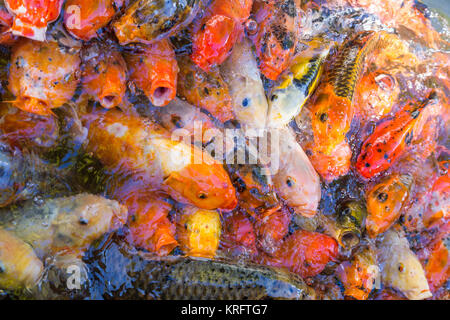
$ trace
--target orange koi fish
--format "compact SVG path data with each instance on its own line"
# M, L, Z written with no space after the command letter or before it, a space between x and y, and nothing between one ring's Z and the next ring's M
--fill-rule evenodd
M82 80L84 92L91 96L101 104L105 108L109 109L120 105L125 95L127 76L126 78L127 69L125 61L119 51L111 46L95 41L83 48L82 55L83 66L82 67Z
M352 152L350 147L348 143L344 140L341 144L337 145L335 149L328 155L324 154L319 151L317 151L312 142L305 146L305 151L312 164L314 168L325 181L329 183L338 178L348 173L351 163Z
M171 139L169 133L157 125L149 122L137 116L127 115L117 110L111 110L104 112L89 113L82 116L82 120L89 129L86 149L95 155L107 168L139 177L157 189L162 189L179 202L192 204L203 209L233 209L237 204L235 192L229 177L222 165L206 153L194 146L186 144L181 141L175 141Z
M356 168L361 175L366 178L370 178L389 168L398 158L411 143L414 134L419 134L414 131L420 115L424 108L428 106L430 100L434 99L435 95L434 90L424 102L416 103L411 102L407 104L398 112L392 117L387 118L375 128L374 132L364 141L356 163Z
M232 101L228 85L224 80L218 70L213 70L206 72L193 63L188 57L183 57L178 60L180 68L178 75L178 94L185 98L187 101L193 105L206 110L213 116L222 122L234 119L235 117L233 113Z
M170 42L166 39L154 43L145 47L144 51L125 55L129 71L129 78L135 83L138 88L142 90L149 99L153 105L161 107L166 105L175 97L177 88L177 75L179 70L174 51Z
M367 194L366 198L368 215L366 221L366 226L369 236L373 238L389 229L396 221L400 217L402 208L409 196L413 180L412 176L405 174L406 175L393 174L382 181L371 189Z
M94 1L86 0L69 0L65 2L64 11L64 25L71 35L79 39L87 41L95 37L98 30L106 26L112 18L116 12L114 5L115 0L98 0Z
M447 248L441 239L438 243L434 244L428 257L428 261L425 266L425 272L431 291L433 292L444 285L444 284L450 277L450 259L449 252Z
M291 215L287 208L283 208L280 210L276 210L274 213L273 210L268 210L260 216L257 217L256 230L259 245L260 249L269 254L273 253L276 249L282 239L288 234L289 230L289 224L291 220Z
M50 42L46 43L23 39L12 50L11 62L9 71L8 88L12 94L16 96L16 101L12 102L16 107L22 110L40 115L48 116L52 114L51 109L59 107L71 99L75 91L80 79L80 59L78 53L72 53L58 46L57 42Z
M315 143L319 151L325 154L330 154L344 139L349 129L355 113L355 109L353 105L353 99L355 87L358 82L362 73L366 58L373 50L379 46L385 34L384 32L365 31L358 34L351 39L345 42L338 51L337 55L329 66L322 79L322 81L312 98L311 105L311 120Z
M259 59L259 67L262 73L269 79L276 80L281 73L289 66L295 51L298 40L300 27L299 22L300 18L297 6L294 0L282 0L278 1L256 1L253 11L255 15L255 19L258 25L255 35L251 37L256 48L257 55Z
M229 55L234 45L243 35L244 27L243 25L250 15L251 9L253 4L253 0L214 0L206 9L202 18L194 21L192 33L192 53L191 58L199 67L205 71L209 71L212 66L221 65Z
M5 0L5 4L10 12L15 16L11 30L13 34L39 41L44 41L48 24L56 20L59 16L63 2L63 0Z
M146 0L134 1L127 6L123 14L112 24L116 37L121 45L138 42L148 44L164 39L180 31L190 24L202 6L202 0L192 0L190 1L180 0L160 1ZM124 1L120 0L116 0L119 8Z
M2 4L0 4L0 44L5 45L12 45L16 41L18 37L13 35L11 31L11 27L13 24L13 20L14 20L13 16L9 13L6 7L2 6Z
M399 86L395 78L388 73L381 70L377 70L372 72L367 73L362 76L360 82L356 85L355 94L355 105L358 106L358 112L360 112L365 120L372 119L378 119L390 112L398 97L400 92Z

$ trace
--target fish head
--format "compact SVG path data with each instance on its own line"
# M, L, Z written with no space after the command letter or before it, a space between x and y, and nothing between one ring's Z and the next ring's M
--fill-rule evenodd
M394 174L381 182L368 193L367 199L367 208L369 215L366 222L366 228L370 236L375 236L380 233L385 231L394 221L390 221L398 216L405 200L408 198L410 189L413 182L412 176L408 174L402 175Z
M191 256L214 257L216 251L219 245L219 242L221 230L221 226L220 217L217 211L207 210L192 208L191 212L187 212L183 214L177 224L178 228L178 237L182 249L187 254Z
M186 201L194 205L199 208L208 210L219 209L231 210L235 208L237 204L237 200L235 190L227 173L221 164L217 163L210 164L200 163L202 164L189 163L180 170L173 172L165 179L164 184L168 189L175 192L170 192L178 201L186 203Z
M339 207L337 211L337 220L339 231L339 241L342 246L348 249L353 247L359 244L361 235L364 229L365 223L365 219L367 215L366 209L363 203L355 200L349 200L342 203Z
M52 225L56 235L53 245L57 250L81 248L85 247L105 233L122 225L126 222L128 214L127 208L121 205L116 201L103 198L102 197L88 194L83 194L75 197L68 198L73 202L63 212L62 210Z

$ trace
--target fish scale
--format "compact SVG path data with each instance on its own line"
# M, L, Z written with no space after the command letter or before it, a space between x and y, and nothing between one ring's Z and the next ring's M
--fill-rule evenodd
M349 99L351 101L353 97L355 87L358 79L361 74L364 62L368 54L377 48L382 44L382 32L379 33L371 31L369 32L364 32L358 35L353 39L346 43L338 55L337 59L332 65L329 77L330 81L334 87L334 91L337 96ZM365 40L368 36L370 39Z
M208 300L213 299L253 299L288 299L307 300L317 298L314 290L306 285L299 276L279 269L252 264L237 264L230 261L219 259L211 260L207 259L178 256L158 257L148 256L131 251L129 247L121 247L114 243L106 250L110 253L101 256L107 259L116 257L114 264L104 260L100 261L109 266L104 275L94 277L100 280L99 287L103 288L103 298L111 298L134 299L138 298L155 299L173 299L177 300L194 299ZM110 290L105 283L111 282L117 290ZM121 256L119 260L116 256L117 252ZM100 269L93 272L102 272Z

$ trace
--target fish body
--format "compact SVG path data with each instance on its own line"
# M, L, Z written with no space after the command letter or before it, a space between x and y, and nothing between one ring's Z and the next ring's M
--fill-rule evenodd
M8 111L4 116L0 118L0 133L1 139L8 143L9 146L17 148L21 150L28 149L38 153L49 150L57 146L60 135L60 126L56 117L41 116L12 107Z
M312 52L303 52L292 61L285 73L281 75L274 88L270 93L268 98L269 102L269 109L267 123L267 127L280 127L289 123L293 118L299 114L306 101L311 95L317 86L322 73L323 65L330 49L329 45L322 48L314 50L307 50Z
M111 197L127 207L129 212L128 223L130 233L129 237L130 243L133 243L137 248L141 248L161 256L169 254L178 245L175 234L175 228L168 216L173 207L166 201L167 195L144 186L143 187L141 182L131 178L110 193Z
M224 260L212 260L201 258L173 256L156 259L149 257L129 254L124 251L105 255L103 259L104 265L109 266L106 274L99 279L110 278L110 281L103 281L98 285L102 288L109 283L113 285L105 290L102 298L144 299L182 300L186 299L205 300L215 299L220 300L249 299L253 300L262 299L312 299L316 297L314 290L307 286L300 277L278 269L274 269L252 264L242 264L238 265Z
M86 147L91 152L109 169L124 173L142 177L145 181L154 187L161 188L178 201L191 204L204 209L233 209L237 203L235 192L229 177L221 164L206 153L196 147L183 142L172 140L168 132L156 125L137 116L126 115L116 110L110 110L103 113L99 112L83 115L84 124L89 128L88 141Z
M12 233L17 237L32 246L39 257L57 254L61 254L65 251L73 251L86 249L89 244L111 229L115 229L125 223L127 215L127 210L115 201L88 194L80 194L75 196L49 199L44 200L41 205L28 201L22 207L2 209L0 217L0 227Z
M266 253L270 254L274 253L277 248L280 244L282 240L289 232L289 226L292 217L291 214L287 208L282 208L278 210L274 209L269 209L257 216L255 227L258 240L259 249Z
M337 257L338 249L338 244L334 239L324 234L302 230L298 230L293 233L284 239L284 241L272 255L272 257L263 257L264 264L270 265L276 267L282 267L299 275L304 278L308 277L312 277L323 271L327 263L331 261Z
M81 40L88 41L97 36L97 31L107 25L112 19L116 12L114 5L116 0L99 0L95 1L85 0L70 0L65 2L64 7L64 25L71 35Z
M378 249L378 259L382 270L381 275L381 279L384 285L392 287L402 292L409 300L420 300L428 298L432 296L423 268L415 254L410 249L408 241L400 231L392 229L386 232L382 241Z
M221 247L234 256L251 256L256 254L256 234L254 226L250 218L244 212L235 212L224 219L223 230L221 240Z
M33 287L39 281L44 269L42 261L37 257L30 245L18 238L12 233L0 228L0 289L10 290L14 290Z
M179 70L173 47L168 39L163 39L146 46L142 52L129 53L125 55L129 71L129 78L135 83L138 88L142 90L149 99L153 105L161 107L166 105L175 97L177 89L177 74Z
M390 228L400 216L402 211L401 210L409 197L413 181L412 175L404 174L406 175L393 174L385 179L368 191L366 198L368 216L366 220L366 226L369 236L374 237Z
M180 67L180 71L178 74L178 86L177 91L179 95L187 100L191 104L197 107L205 109L221 122L225 122L234 119L232 100L229 87L218 70L216 69L206 72L196 65L187 57L182 57L178 59Z
M278 159L279 163L278 170L274 171L275 165L272 169L272 177L275 189L279 196L285 200L288 205L297 213L307 216L312 216L316 214L319 201L321 197L321 192L320 179L306 154L296 140L295 136L289 128L278 129L279 144L278 147Z
M17 99L12 103L17 107L25 111L47 116L52 114L51 109L59 107L71 99L80 80L80 58L78 53L69 53L64 49L59 47L56 42L39 42L26 39L21 41L13 48L9 73L8 88Z
M127 66L125 61L120 52L114 46L102 43L98 41L94 41L83 47L82 56L83 65L82 66L82 81L84 92L99 102L105 108L109 109L120 105L125 96L127 76Z
M60 0L48 0L44 1L38 0L6 0L5 3L7 8L14 16L13 24L11 29L13 34L39 41L45 41L45 37L48 23L55 21L58 18L64 1Z
M159 0L155 1L147 0L138 0L132 2L125 10L124 14L121 16L112 24L115 34L121 45L125 45L129 43L138 42L149 44L155 41L158 41L176 33L192 22L201 6L202 1L196 0Z
M347 141L343 140L330 154L325 154L315 148L314 143L309 143L305 145L305 149L314 168L327 183L331 182L342 176L346 175L350 171L352 153L351 149Z
M242 126L252 128L264 128L266 124L268 105L263 86L256 61L251 48L251 43L245 39L241 42L236 44L229 58L221 65L221 70L225 80L229 86L235 116Z
M0 287L12 290L27 288L31 288L37 285L42 276L44 259L51 258L58 267L68 267L76 262L80 267L84 265L80 259L89 245L103 234L124 224L127 216L127 209L114 201L88 194L80 194L72 197L46 199L42 204L37 204L30 200L20 207L12 207L8 209L1 209L0 216L0 264L2 272L0 274Z
M416 125L420 123L418 121L423 110L429 105L429 101L436 95L432 92L425 101L419 102L409 102L399 111L392 117L387 118L377 126L372 134L365 140L363 144L355 166L360 175L366 178L370 178L388 169L399 157L412 142L414 135L420 134L420 131L415 133Z
M278 1L255 1L254 12L255 20L258 26L255 36L253 38L253 42L255 46L259 61L259 67L263 75L271 80L277 80L278 76L289 66L295 51L299 36L300 22L299 10L295 0L280 0Z
M223 63L230 54L230 50L234 50L233 46L242 38L244 29L243 24L249 17L254 0L214 0L206 7L203 17L193 22L192 35L192 52L191 57L192 61L205 71L210 71L213 66L217 66Z
M328 154L339 144L345 139L345 136L350 129L350 125L355 113L355 109L353 103L354 90L362 73L366 57L382 43L383 32L366 31L357 34L352 38L346 41L338 50L337 54L324 73L324 77L311 102L311 120L315 143L319 151Z
M230 166L230 170L233 184L234 184L238 194L239 205L243 208L245 208L249 214L254 215L256 211L269 207L277 206L278 202L278 198L275 192L271 175L269 168L260 164L235 164Z

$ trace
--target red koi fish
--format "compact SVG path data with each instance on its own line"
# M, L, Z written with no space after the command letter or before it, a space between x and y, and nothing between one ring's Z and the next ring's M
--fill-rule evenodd
M256 235L253 224L247 216L242 213L238 212L230 216L225 219L223 229L223 235L221 239L221 246L234 252L235 253L247 253L252 254L256 253Z
M414 130L422 111L430 103L428 102L436 96L434 90L424 102L416 103L411 102L404 106L400 111L396 113L394 117L390 117L377 126L372 134L364 142L356 163L356 168L361 175L366 178L370 178L388 169L399 157L410 144L415 133Z
M327 263L335 259L338 253L338 244L334 239L324 234L302 230L297 230L284 240L282 244L272 257L262 257L265 264L277 267L283 267L288 269L292 272L299 274L302 278L312 277L323 271Z
M56 20L59 16L63 2L63 0L6 0L5 3L9 11L15 16L11 30L14 35L21 36L40 41L44 41L48 24Z
M191 58L197 65L205 71L209 71L212 66L221 64L229 55L235 43L242 37L244 29L243 24L249 17L254 0L231 0L227 1L221 0L213 0L204 13L203 18L195 21L193 26L192 37L192 53Z

